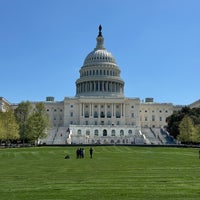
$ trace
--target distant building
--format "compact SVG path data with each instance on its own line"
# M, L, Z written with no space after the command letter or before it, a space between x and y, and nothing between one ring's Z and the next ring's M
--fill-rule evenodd
M129 98L124 96L124 82L120 76L121 71L114 57L104 46L104 39L102 33L102 27L99 25L99 32L96 41L97 43L95 48L87 55L79 72L80 76L76 81L76 93L75 97L65 97L63 101L55 101L53 97L47 97L44 102L52 127L49 131L48 136L46 139L41 140L41 143L54 144L169 144L174 143L174 141L165 130L166 122L166 118L172 114L175 108L172 103L158 103L154 102L153 98L146 98L145 102L141 102L139 98ZM3 100L0 108L3 109L10 104Z
M2 97L0 97L0 112L4 112L11 108L12 107L10 102L4 98Z

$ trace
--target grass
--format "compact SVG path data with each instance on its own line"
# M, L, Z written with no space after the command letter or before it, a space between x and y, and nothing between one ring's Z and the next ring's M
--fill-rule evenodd
M200 199L200 160L198 156L198 149L186 148L163 148L114 146L105 146L103 147L94 147L94 155L93 159L89 159L89 147L85 147L86 155L85 159L76 159L76 147L42 147L34 148L0 149L0 199L5 200L62 200L66 199L75 200L127 200L131 199L144 200L171 200L175 199L186 200ZM71 159L64 159L66 154L70 155Z

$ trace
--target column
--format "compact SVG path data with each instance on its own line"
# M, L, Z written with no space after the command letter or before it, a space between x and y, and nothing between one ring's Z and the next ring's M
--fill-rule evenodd
M98 104L98 118L100 118L100 104Z
M79 109L80 115L81 117L82 115L82 103L78 104L80 105L80 111Z
M85 104L83 102L83 117L85 113L85 111L84 113L85 109L84 106L85 108Z
M107 118L107 104L105 102L104 108L105 106L104 110L105 108L104 113L105 111L105 118Z

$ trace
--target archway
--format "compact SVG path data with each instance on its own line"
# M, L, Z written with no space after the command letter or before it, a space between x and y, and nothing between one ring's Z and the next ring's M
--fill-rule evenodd
M107 136L107 130L105 128L103 131L103 136Z

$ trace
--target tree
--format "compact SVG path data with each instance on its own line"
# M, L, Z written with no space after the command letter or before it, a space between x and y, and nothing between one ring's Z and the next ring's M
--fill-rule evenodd
M7 142L11 140L15 140L19 138L19 127L16 120L13 110L9 110L5 112L0 112L0 138L1 142L2 140Z
M168 126L167 124L167 129L170 134L174 137L178 139L178 138L180 134L180 127L179 129L180 124L185 116L189 116L191 119L193 123L194 128L195 127L199 125L200 125L200 108L192 108L192 109L188 107L183 107L182 109L178 111L174 111L174 113L166 119ZM196 141L198 140L197 134L195 134L190 137L190 141L187 142ZM182 138L183 135L179 137Z
M43 103L37 103L33 112L29 118L28 117L27 126L27 133L28 133L27 137L30 142L39 143L39 139L46 137L46 135L49 125L49 119L47 113L46 115L45 107Z
M196 125L195 127L196 141L198 144L200 141L200 124Z
M192 142L196 142L196 137L194 125L193 121L187 114L182 120L179 125L179 131L180 133L178 137L179 140L184 143Z
M15 114L17 121L19 125L19 130L20 138L23 143L27 140L28 131L27 130L27 122L29 117L30 117L32 110L32 106L30 102L28 101L24 102L21 102L15 110Z

